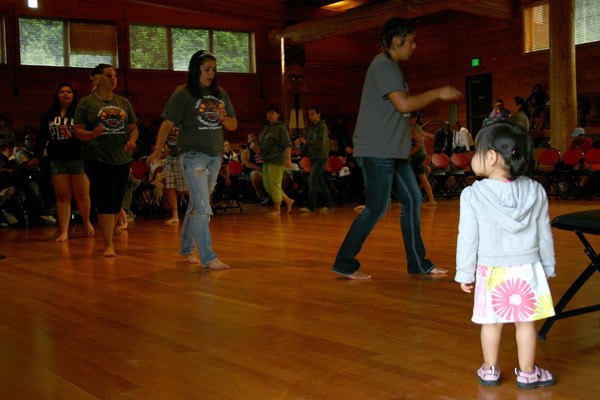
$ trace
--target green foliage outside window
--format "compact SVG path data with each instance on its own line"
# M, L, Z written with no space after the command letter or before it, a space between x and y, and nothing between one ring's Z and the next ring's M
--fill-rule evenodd
M23 18L19 20L21 65L30 65L61 66L65 66L65 52L64 25L63 21L55 20L33 19Z
M173 70L178 71L188 71L189 61L192 54L199 50L207 50L210 48L209 39L209 30L172 28L172 35L173 59Z
M130 60L131 68L137 68L163 70L169 69L167 46L167 28L154 26L130 25Z
M213 31L213 51L218 61L217 65L219 71L234 72L250 72L250 51L249 34L245 32Z

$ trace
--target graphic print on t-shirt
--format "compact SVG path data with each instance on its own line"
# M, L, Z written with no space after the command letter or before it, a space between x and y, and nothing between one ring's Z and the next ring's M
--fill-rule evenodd
M199 114L197 117L198 121L202 124L198 129L212 129L220 127L220 122L218 114L218 110L224 110L225 106L223 101L211 95L207 95L198 100L196 104L196 108Z
M74 121L72 117L62 117L57 115L54 119L49 121L48 128L50 135L51 140L67 140L71 137L64 136L60 126L66 126L70 132L72 137L74 135L74 131L73 127L74 125Z
M103 134L126 134L125 124L126 118L126 112L119 107L110 105L111 106L102 107L99 111L98 116L105 128Z

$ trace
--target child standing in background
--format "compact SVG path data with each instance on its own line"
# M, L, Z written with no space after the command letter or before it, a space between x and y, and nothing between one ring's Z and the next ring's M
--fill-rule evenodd
M555 379L550 372L535 365L535 357L537 336L534 321L555 315L547 278L555 275L555 262L553 242L549 221L547 196L542 186L528 177L533 162L531 138L509 124L493 124L482 129L477 136L476 152L472 160L472 169L477 175L488 179L477 181L462 192L460 202L460 218L457 245L457 271L455 279L463 291L471 293L474 287L474 305L472 321L481 325L481 343L484 362L477 372L479 382L486 386L499 385L501 374L498 365L499 346L504 323L515 323L519 366L515 369L517 385L522 388L531 388L554 385Z

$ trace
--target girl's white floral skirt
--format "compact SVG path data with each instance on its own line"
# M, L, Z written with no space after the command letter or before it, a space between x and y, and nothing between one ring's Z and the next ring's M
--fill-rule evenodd
M472 321L479 324L504 323L533 321L550 317L555 315L552 298L547 280L540 262L509 267L477 266L474 300L474 305Z

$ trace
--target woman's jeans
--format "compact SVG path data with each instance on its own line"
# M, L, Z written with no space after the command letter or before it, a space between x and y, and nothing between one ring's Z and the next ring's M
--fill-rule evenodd
M311 160L311 170L308 181L309 190L308 197L308 207L312 212L316 208L317 198L317 192L321 192L326 208L333 208L334 204L330 193L326 185L323 173L327 159L325 158L316 158Z
M212 261L217 258L217 254L212 250L209 223L210 217L213 213L210 204L210 193L215 187L222 160L222 155L212 155L196 152L186 152L180 156L181 167L190 195L180 238L180 254L187 255L192 254L194 249L194 243L197 243L199 257L205 267Z
M355 257L360 251L364 242L376 224L386 212L393 187L402 205L400 221L407 262L408 273L415 274L421 274L428 273L435 267L431 261L425 257L425 248L420 233L420 212L422 196L409 161L404 159L381 158L371 157L356 157L357 163L361 166L363 171L366 195L366 205L364 209L354 220L339 250L332 271L349 276L360 268L360 263Z

